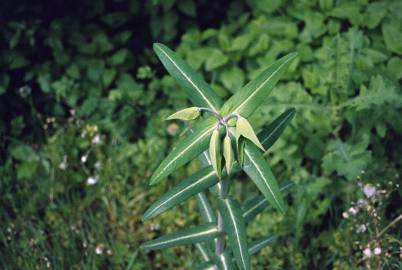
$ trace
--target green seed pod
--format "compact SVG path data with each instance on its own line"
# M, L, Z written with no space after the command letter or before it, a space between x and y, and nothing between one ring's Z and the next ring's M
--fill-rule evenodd
M252 127L249 122L245 118L241 117L239 117L238 121L237 119L236 127L239 134L244 137L248 139L254 143L257 146L264 151L266 151L265 150L259 141Z
M234 154L232 149L231 140L229 136L225 136L223 146L223 154L225 159L225 163L227 174L228 175L230 175L234 160Z
M166 118L166 120L170 120L177 119L185 121L192 120L193 120L199 117L200 115L200 111L198 107L191 107L178 111L175 113Z
M215 129L212 134L210 139L209 152L212 165L218 177L221 178L221 170L222 172L221 166L220 141L220 137L219 130Z

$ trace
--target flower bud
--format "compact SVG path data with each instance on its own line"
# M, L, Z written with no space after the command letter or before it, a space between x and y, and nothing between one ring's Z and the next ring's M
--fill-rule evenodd
M198 107L191 107L178 111L175 113L166 118L166 120L170 120L177 119L185 121L192 120L193 120L199 117L200 115L200 111Z

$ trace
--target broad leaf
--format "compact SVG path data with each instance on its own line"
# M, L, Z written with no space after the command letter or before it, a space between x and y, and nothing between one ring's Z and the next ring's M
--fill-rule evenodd
M282 133L294 116L296 111L294 108L292 108L287 110L279 116L266 128L261 131L258 135L258 137L261 143L265 149L269 149L276 141Z
M236 112L242 116L246 118L252 114L255 110L259 106L263 103L267 96L284 73L292 61L294 60L298 53L290 53L277 61L270 66L266 69L256 78L250 82L241 89L226 102L223 106L221 110L222 114L226 115L231 112Z
M174 233L163 236L151 241L146 242L140 246L145 250L156 250L170 247L179 245L192 244L207 241L213 239L222 235L222 232L219 231L215 224L211 223L208 223L191 228L182 230Z
M203 221L203 222L207 223L216 222L216 217L214 212L205 194L206 193L200 192L196 196L199 207L201 213L201 217Z
M249 253L251 255L255 254L268 245L274 242L277 238L276 236L271 236L267 237L262 238L264 239L257 240L250 244Z
M286 212L284 202L279 190L278 184L274 176L263 155L259 149L252 143L246 140L245 144L244 155L244 162L243 169L246 173L256 185L270 203L272 205L282 213Z
M243 206L242 207L243 213L243 217L246 223L250 222L254 217L260 213L266 208L270 205L269 204L268 200L262 195L257 195L257 196L245 202ZM282 186L281 186L280 190L281 192L285 192L289 191L293 184L294 183L290 182L286 184Z
M191 134L183 140L177 144L167 157L166 157L155 171L150 181L151 185L155 184L159 182L169 175L178 168L185 164L197 156L208 147L209 138L216 126L216 123L211 123L211 119L207 119Z
M195 106L203 107L207 107L217 112L220 109L222 102L220 98L214 91L205 81L202 76L197 73L184 61L174 52L164 45L156 42L153 46L154 50L163 64L170 74L179 84L187 93L190 99Z
M243 218L241 209L239 204L233 199L229 197L230 198L219 200L219 208L223 219L225 231L228 236L231 248L233 252L237 264L240 269L246 270L250 268L250 263L247 245L247 240L245 224Z
M218 180L211 166L202 169L198 172L182 181L178 185L171 189L159 198L145 213L143 217L144 221L154 217L167 210L181 203L196 194L215 184Z

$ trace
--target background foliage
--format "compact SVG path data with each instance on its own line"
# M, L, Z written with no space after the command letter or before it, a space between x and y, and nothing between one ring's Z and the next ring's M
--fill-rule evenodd
M167 43L204 75L222 98L233 93L275 59L291 51L299 51L299 58L265 104L253 117L257 127L289 107L296 107L297 113L289 128L269 152L268 161L280 181L293 180L296 184L287 197L289 209L284 217L272 209L259 216L249 229L254 238L271 233L281 236L275 243L253 259L253 269L353 269L364 267L377 269L379 258L365 258L362 252L366 244L378 236L374 233L357 233L342 217L352 202L365 197L357 183L389 189L390 194L382 199L380 228L401 214L401 193L397 186L386 183L400 183L402 143L401 94L402 64L402 3L398 1L372 1L364 0L342 1L323 0L315 1L196 1L192 0L146 1L96 1L65 2L55 1L49 5L26 2L6 2L1 10L0 81L0 206L0 264L2 269L62 268L77 269L190 269L195 250L175 248L162 253L141 253L138 249L139 244L160 234L159 229L170 232L197 220L194 201L164 215L153 224L142 224L140 215L160 194L198 168L199 164L191 163L158 188L148 189L148 181L152 171L185 127L163 121L164 117L177 110L188 106L185 95L163 69L152 52L151 45L155 41ZM382 242L385 269L400 268L401 227L395 226L381 236L391 240ZM239 175L235 188L240 199L258 191Z

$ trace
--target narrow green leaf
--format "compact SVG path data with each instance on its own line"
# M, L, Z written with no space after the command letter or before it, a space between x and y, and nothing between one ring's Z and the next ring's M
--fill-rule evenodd
M237 141L237 159L240 166L241 168L244 164L244 155L245 139L242 137L240 137Z
M197 249L201 255L202 259L204 262L208 262L211 261L214 254L213 253L204 243L196 243L195 245Z
M226 102L223 106L221 110L222 114L226 115L231 112L235 112L239 113L242 117L246 117L246 118L252 114L258 106L259 106L265 101L267 96L284 73L290 64L295 58L297 55L297 53L291 53L278 60L266 69L256 78L250 82L241 89Z
M277 238L277 236L268 236L270 237L265 237L259 240L257 240L250 244L249 253L251 255L255 254L268 245L274 242Z
M243 206L242 207L243 213L243 217L246 223L250 222L251 220L269 206L269 203L267 199L262 195L257 195L257 196L245 202ZM280 192L285 193L283 192L288 192L293 185L293 184L294 183L290 182L280 187Z
M243 169L246 173L256 185L270 203L272 205L282 213L286 212L285 211L285 205L282 197L279 190L278 184L275 178L262 153L253 143L246 141L245 145L244 154L244 164Z
M179 84L187 93L190 99L195 106L203 107L207 107L217 112L221 106L222 102L220 98L214 91L205 81L200 74L197 73L184 61L174 52L164 45L156 42L153 46L155 52L165 67L172 77L176 79Z
M211 240L222 235L222 232L219 231L215 224L211 223L208 223L191 228L182 230L174 233L169 234L147 242L141 245L141 248L145 250L156 250L170 247L179 245L192 244L206 241Z
M216 174L220 179L222 170L221 167L221 162L220 137L219 130L215 129L212 134L210 139L209 150L210 158L211 162Z
M242 136L248 139L261 149L264 151L265 151L264 147L262 146L255 133L251 125L248 121L248 120L242 117L239 117L238 121L237 119L236 128L237 132Z
M166 118L166 120L170 120L177 119L185 121L192 120L193 120L199 117L200 115L200 109L197 107L191 107L178 111L171 115Z
M207 119L191 134L186 138L177 144L176 146L170 153L162 162L155 171L150 181L151 185L155 184L159 182L169 175L178 168L185 164L197 156L208 147L208 141L210 136L215 128L216 124Z
M245 270L250 269L250 263L247 245L246 229L240 205L232 198L228 197L227 199L220 199L218 204L221 212L224 223L224 227L229 239L230 245L239 268Z
M229 252L226 251L219 255L220 263L221 261L220 267L221 265L222 270L234 270L236 269L234 264L233 261L232 257L231 257Z
M201 264L195 267L194 270L215 270L216 268L214 263L209 261L208 262L204 262Z
M201 213L201 217L203 221L203 222L208 223L216 222L216 217L211 205L210 204L204 192L199 192L196 197L199 207Z
M296 112L297 111L293 108L287 110L279 116L266 128L261 131L258 135L258 137L260 141L264 148L268 150L276 141L293 118Z
M171 189L159 198L145 213L143 217L144 221L154 217L167 210L181 203L196 194L217 183L218 180L211 166L202 169L198 172L182 181L178 185Z
M225 159L225 163L227 175L230 175L234 161L234 157L231 140L229 136L225 136L224 141L223 154Z

